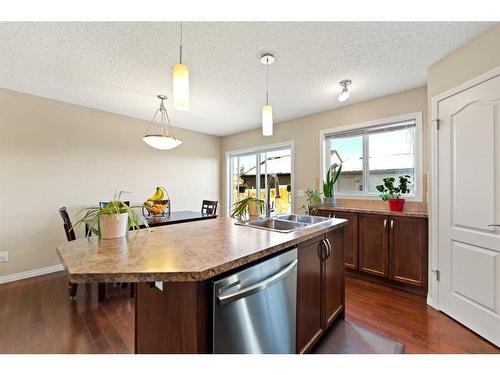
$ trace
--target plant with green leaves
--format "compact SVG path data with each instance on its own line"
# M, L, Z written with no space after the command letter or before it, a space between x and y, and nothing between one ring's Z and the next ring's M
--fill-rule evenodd
M399 199L402 194L407 194L411 191L408 186L410 182L411 177L408 175L398 177L399 181L399 185L397 186L394 184L396 180L394 177L387 177L383 179L383 184L376 186L377 191L379 191L379 195L382 200L386 201L390 199Z
M321 195L319 191L311 189L307 188L309 189L306 189L307 203L300 208L305 209L305 213L308 215L314 215L317 211L321 203Z
M249 211L249 206L254 204L257 208L258 214L261 215L265 208L265 201L249 196L237 202L233 205L233 209L230 217L241 219L245 217Z
M325 180L323 183L323 193L325 197L330 198L334 196L334 187L340 176L342 169L342 164L334 164L328 168L327 175Z
M92 207L81 210L77 215L78 216L84 215L73 225L73 228L85 223L87 224L88 231L85 235L89 236L93 229L97 229L100 235L99 220L103 215L110 215L126 213L128 214L128 229L139 229L141 224L148 227L147 222L143 216L132 209L135 208L140 208L143 206L129 206L122 201L121 198L122 194L126 194L129 192L121 191L114 194L113 199L104 207Z

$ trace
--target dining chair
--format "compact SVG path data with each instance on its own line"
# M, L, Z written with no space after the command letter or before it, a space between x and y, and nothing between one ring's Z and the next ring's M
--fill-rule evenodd
M66 207L62 207L58 210L63 220L63 224L66 236L68 241L75 241L76 237L69 215ZM72 301L76 300L77 292L78 288L78 284L69 282L68 285L69 298ZM98 283L98 301L100 302L105 299L105 283Z
M202 206L201 210L202 214L215 215L217 210L218 201L203 200L202 202Z
M109 203L110 202L102 201L100 202L99 203L99 208L105 208ZM130 207L130 201L124 201L123 203L128 206Z

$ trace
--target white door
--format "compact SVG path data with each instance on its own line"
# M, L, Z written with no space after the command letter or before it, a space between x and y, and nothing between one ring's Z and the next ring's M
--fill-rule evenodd
M438 102L437 113L439 119L438 142L438 255L438 260L440 273L439 290L439 306L441 310L493 343L500 347L500 227L490 226L494 224L500 224L500 75L490 79Z

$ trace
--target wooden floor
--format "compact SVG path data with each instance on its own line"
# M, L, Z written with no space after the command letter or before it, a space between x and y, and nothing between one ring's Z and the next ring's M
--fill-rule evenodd
M346 277L346 320L350 321L389 338L399 341L405 345L404 353L500 353L500 349L485 340L446 315L428 306L425 297L351 277Z
M134 314L134 300L128 297L128 290L108 286L107 299L104 303L97 304L97 285L80 286L77 301L72 303L68 300L66 277L62 272L41 277L0 285L0 353L132 353L134 338L133 322ZM390 288L348 277L346 281L346 319L380 334L401 342L405 345L405 352L412 353L500 353L500 350L445 315L427 306L424 298Z

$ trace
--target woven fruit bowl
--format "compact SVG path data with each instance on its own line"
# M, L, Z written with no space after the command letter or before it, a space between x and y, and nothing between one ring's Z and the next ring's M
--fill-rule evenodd
M165 215L168 210L169 213L169 201L168 199L166 200L148 200L143 204L143 214L148 217L151 216L161 216ZM147 213L147 215L144 211L145 209Z

